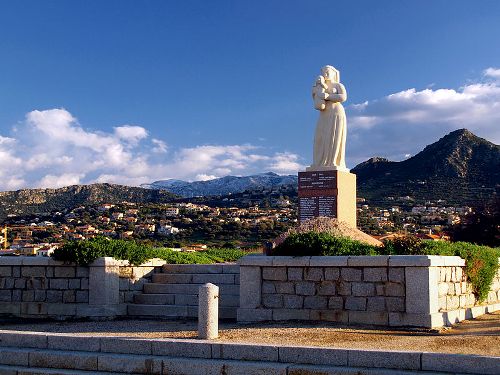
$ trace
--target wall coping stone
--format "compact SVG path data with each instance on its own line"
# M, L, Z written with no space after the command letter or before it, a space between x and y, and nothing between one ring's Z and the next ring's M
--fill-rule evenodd
M74 263L58 261L50 257L24 256L0 256L0 266L68 266L73 267L78 266ZM126 267L158 267L167 264L165 260L154 258L140 265L132 265L128 260L117 260L111 257L100 257L93 262L88 266L95 267L115 266Z
M265 267L278 266L301 266L320 267L339 266L362 267L384 267L388 266L397 267L418 267L441 266L465 266L465 260L457 256L412 255L393 255L389 256L385 255L373 256L300 256L296 257L284 256L274 256L250 255L242 258L237 262L242 266L261 266Z

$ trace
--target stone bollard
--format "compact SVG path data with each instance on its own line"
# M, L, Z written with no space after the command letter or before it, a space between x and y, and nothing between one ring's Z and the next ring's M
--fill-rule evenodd
M207 283L199 287L198 325L198 335L200 339L214 339L218 337L218 314L219 292L219 287L211 283Z

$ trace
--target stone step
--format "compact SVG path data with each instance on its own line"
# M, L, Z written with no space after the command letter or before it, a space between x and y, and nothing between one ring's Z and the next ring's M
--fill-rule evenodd
M178 318L180 319L185 318L198 318L198 306L179 305L165 306L160 305L128 304L128 315L137 317L141 317ZM236 319L237 311L237 307L219 307L219 319Z
M150 283L146 283L143 287L143 294L193 294L197 296L200 285L196 284L170 284ZM227 294L232 295L239 295L239 285L223 285L225 284L219 286L219 291L221 295Z
M239 265L231 263L221 263L219 264L202 265L196 264L166 264L162 266L163 272L168 273L174 273L203 274L220 274L224 273L233 274L239 274Z
M0 375L94 375L92 374L101 375L119 375L124 373L122 372L105 372L93 370L89 371L69 369L70 370L33 367L9 366L0 365ZM133 373L130 374L134 375Z
M198 295L194 294L139 294L134 297L134 304L161 305L183 305L198 306ZM232 295L222 294L220 297L220 306L229 307L239 307L239 295Z
M239 283L239 274L212 274L190 273L158 273L153 275L152 280L154 283L177 284L199 284L212 283L217 285L224 284L235 284L235 281Z

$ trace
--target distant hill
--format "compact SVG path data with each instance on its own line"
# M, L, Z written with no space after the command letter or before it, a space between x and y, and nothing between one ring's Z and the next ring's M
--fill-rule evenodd
M83 205L88 205L104 203L111 203L132 202L136 203L155 202L167 202L172 201L175 197L173 194L163 190L154 190L137 187L131 187L104 183L106 184L76 185L55 189L25 189L16 191L0 192L0 220L5 219L10 214L24 215L71 209Z
M373 158L358 165L351 171L357 175L358 196L368 198L372 203L387 202L387 197L411 196L420 201L443 199L449 204L467 204L472 205L489 201L495 194L500 195L500 146L478 137L463 128L450 133L411 158L400 162L395 162L382 158ZM270 172L246 177L229 176L207 181L188 182L177 180L158 181L138 187L132 187L110 184L76 185L57 189L27 189L0 193L0 221L6 218L8 214L25 215L70 209L82 205L129 202L138 203L165 203L175 200L175 194L187 198L202 196L219 196L265 189L273 189L290 186L296 189L297 175L281 176Z
M466 129L462 129L451 132L416 155L406 160L399 162L393 162L383 158L373 158L358 165L351 171L357 175L358 187L358 195L373 200L383 199L389 196L397 197L404 196L410 196L424 200L430 199L434 200L441 199L451 203L475 204L490 199L495 192L500 188L500 147L482 138L476 136Z
M273 188L286 185L297 185L297 176L291 175L285 176L281 176L275 173L269 172L255 175L242 177L232 176L228 176L206 181L202 181L188 182L180 180L167 180L157 181L150 184L144 184L140 186L152 189L164 189L180 196L189 198L199 196L206 196L225 195L237 193L249 190L254 190L264 188Z

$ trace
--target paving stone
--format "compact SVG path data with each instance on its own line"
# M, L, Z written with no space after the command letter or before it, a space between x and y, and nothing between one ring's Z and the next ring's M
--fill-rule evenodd
M34 293L34 301L37 302L44 302L46 298L46 291L44 290L35 290Z
M12 302L21 302L22 300L22 291L20 290L12 290Z
M350 268L342 268L341 271L341 278L346 281L361 281L362 277L362 272L360 269Z
M47 334L27 333L23 333L23 334L7 332L3 331L1 334L0 346L5 347L5 346L9 347L32 348L47 348Z
M14 288L18 289L22 289L26 288L26 279L20 278L16 279L15 278L14 284Z
M47 308L47 314L53 316L72 316L76 315L76 306L77 305L68 303L64 304L57 304L49 303L51 304L46 304Z
M12 277L12 267L6 266L0 266L0 277Z
M63 292L63 303L74 303L76 299L75 291L73 290L67 290Z
M348 311L338 310L310 310L310 319L313 320L333 322L348 323Z
M389 256L385 255L379 255L377 256L349 256L348 262L348 266L359 267L387 267L388 265Z

